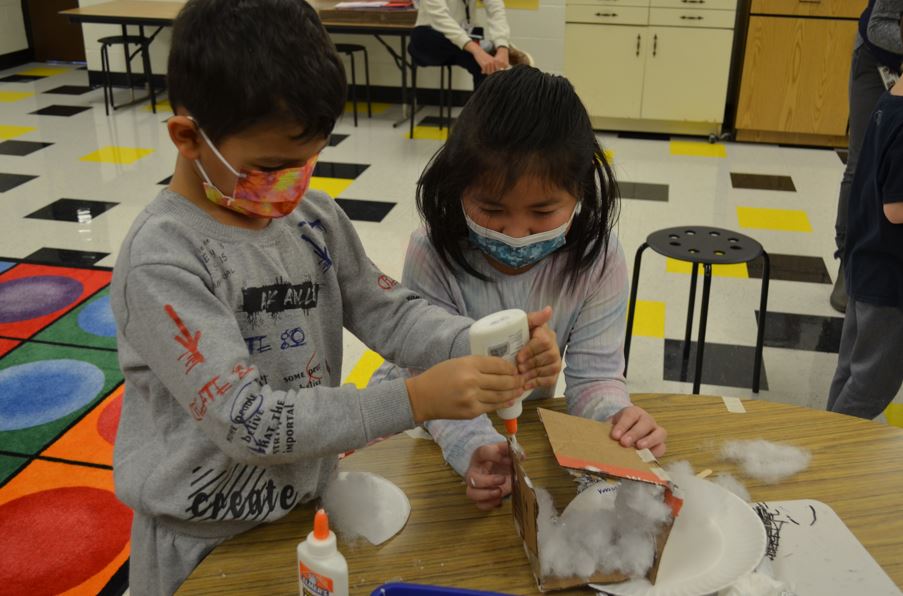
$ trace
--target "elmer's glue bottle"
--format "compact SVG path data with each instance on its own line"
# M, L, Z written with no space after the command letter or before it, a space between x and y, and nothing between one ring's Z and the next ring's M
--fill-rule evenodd
M335 534L329 529L328 515L321 509L315 514L314 528L305 541L298 544L297 551L298 575L301 596L349 596L349 579L347 561L337 550Z
M477 321L471 326L469 336L472 355L501 357L516 365L516 354L529 342L529 327L526 313L522 310L516 309L509 309L486 316ZM517 419L522 412L522 400L530 392L526 392L518 398L513 406L498 409L496 413L505 421L506 430L510 436L517 433Z

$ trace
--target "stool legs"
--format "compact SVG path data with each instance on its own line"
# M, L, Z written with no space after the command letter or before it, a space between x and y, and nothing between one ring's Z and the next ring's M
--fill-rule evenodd
M366 47L363 51L364 59L365 76L366 90L366 95L367 107L368 119L372 118L372 107L370 86L369 63L369 59Z
M758 327L753 376L753 393L759 394L760 384L760 380L763 356L764 332L766 323L767 309L767 305L770 277L770 259L768 254L763 250L762 256L764 263L760 302Z
M682 358L683 366L686 367L689 357L693 323L693 318L695 310L695 300L697 289L698 271L699 263L693 263L688 303L687 317L685 334Z
M629 358L635 314L639 280L643 252L648 248L648 244L644 242L638 249L635 256L633 272L628 309L627 325L624 343L624 374L626 377Z
M108 46L104 43L101 47L101 56L105 110L105 114L109 117L110 109L110 105L112 102L112 91L110 77L110 69L108 53Z
M447 70L447 79L448 87L446 99L447 99L447 104L446 108L447 114L447 118L446 122L449 130L451 126L452 115L453 97L452 74L452 67L448 65Z
M703 291L701 309L699 333L697 343L696 365L693 386L693 394L699 394L701 382L705 341L708 308L709 304L712 270L712 266L708 264L704 264L704 270Z
M348 54L351 66L351 75L352 82L351 89L352 97L353 119L354 127L358 126L357 94L355 59L353 52Z
M156 113L156 94L153 81L153 76L149 48L149 42L144 34L144 26L139 26L139 33L141 40L141 51L144 71L148 86L148 91L151 102L152 113Z
M409 129L409 138L414 139L414 126L417 101L417 68L416 64L412 62L411 67L412 94L411 97L411 108Z
M445 96L445 88L446 68L440 66L440 78L439 101L439 130L444 129L444 118Z

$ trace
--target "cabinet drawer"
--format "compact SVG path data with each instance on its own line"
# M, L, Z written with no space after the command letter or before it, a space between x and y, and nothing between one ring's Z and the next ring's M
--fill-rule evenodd
M620 7L601 5L596 6L590 5L567 5L566 10L566 22L630 25L647 25L649 21L649 9L645 7L636 7L628 6Z
M701 9L710 9L737 10L738 0L651 0L651 6L654 7L692 9L696 8Z
M858 18L867 6L868 0L752 0L751 9L751 14L776 15L812 16L818 17Z
M568 0L567 5L598 6L603 6L607 8L620 7L648 7L650 4L650 0Z
M673 26L730 29L734 28L736 15L735 11L719 10L695 10L660 8L651 8L650 13L650 24L661 26Z

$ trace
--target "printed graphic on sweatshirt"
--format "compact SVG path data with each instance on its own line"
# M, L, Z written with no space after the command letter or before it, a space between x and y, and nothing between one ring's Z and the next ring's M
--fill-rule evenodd
M258 383L249 380L236 392L231 405L230 416L231 425L226 437L229 442L240 441L251 451L258 454L269 454L292 453L296 444L295 433L295 404L272 396L271 403L266 405L264 396Z
M260 324L262 316L268 315L274 319L278 318L283 312L291 310L302 310L305 315L309 315L311 310L317 307L319 298L320 284L310 280L297 284L278 278L274 284L258 287L243 288L241 312L245 314L249 322L253 325Z
M201 465L193 470L188 505L185 510L190 515L189 520L209 521L231 519L248 521L265 520L276 510L290 510L298 501L298 494L292 485L277 486L271 478L264 479L267 469L254 466L235 464L228 469L205 468Z
M175 310L172 305L166 304L164 308L167 314L174 322L180 333L179 335L174 336L175 341L185 349L185 352L180 355L178 359L185 367L185 375L189 372L198 364L204 363L205 359L199 348L199 343L203 333L199 330L193 333L186 326Z
M209 238L205 238L197 248L199 255L204 262L214 282L214 288L218 287L225 281L235 274L235 270L230 267L225 245L221 242L215 242Z

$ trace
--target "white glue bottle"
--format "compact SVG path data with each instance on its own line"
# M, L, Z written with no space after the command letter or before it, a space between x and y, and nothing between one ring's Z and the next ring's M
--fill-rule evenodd
M516 357L518 353L529 341L529 329L527 315L523 310L515 309L509 309L492 314L478 320L471 326L469 336L472 355L501 357L517 366ZM496 413L504 420L508 435L514 435L517 431L517 419L522 412L522 400L530 392L526 392L518 398L513 406L498 409Z
M314 529L297 548L297 558L300 596L349 596L349 578L347 562L337 549L335 535L329 528L328 516L322 508L315 514Z

